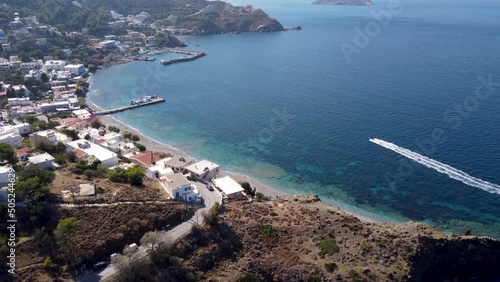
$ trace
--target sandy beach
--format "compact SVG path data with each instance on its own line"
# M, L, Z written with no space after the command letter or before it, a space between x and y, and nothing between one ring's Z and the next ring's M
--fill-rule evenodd
M173 155L189 155L184 152L167 144L159 142L143 134L139 131L110 116L100 115L98 117L101 122L108 127L113 126L119 128L121 132L126 131L134 133L140 137L140 143L146 146L147 150L151 151L169 153ZM248 176L223 170L221 175L230 177L239 182L248 182L251 186L256 188L256 191L261 193L274 199L282 198L283 199L293 200L295 198L305 196L303 195L293 195L286 193L264 184ZM349 211L340 210L338 207L332 206L321 202L319 207L334 209L339 211L356 217L362 221L368 223L373 223L380 222L376 220L363 215L353 213ZM87 106L95 111L102 110L102 109L93 103L87 100Z

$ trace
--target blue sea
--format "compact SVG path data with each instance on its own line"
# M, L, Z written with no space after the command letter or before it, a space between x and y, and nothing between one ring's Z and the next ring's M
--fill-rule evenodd
M128 105L131 100L143 95L158 95L167 99L165 103L124 112L113 116L157 140L170 144L199 159L206 158L218 163L228 170L245 174L286 192L316 194L325 202L380 220L424 222L446 231L461 233L471 229L473 234L500 238L500 194L467 185L444 174L445 168L432 169L369 141L370 137L382 139L462 171L472 177L495 184L500 184L500 43L500 2L492 0L466 1L462 0L376 1L373 6L361 7L311 5L309 1L257 0L250 2L287 26L301 25L303 30L274 33L250 33L187 37L183 39L191 49L203 50L209 55L193 62L161 66L157 60L176 56L172 54L159 55L156 62L134 62L100 71L92 78L90 100L105 109ZM232 1L237 6L248 2Z

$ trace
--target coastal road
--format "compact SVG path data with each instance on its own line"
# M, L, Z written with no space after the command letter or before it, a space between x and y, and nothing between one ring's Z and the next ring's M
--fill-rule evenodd
M201 224L203 220L202 214L214 206L215 202L221 203L221 196L215 191L209 191L204 184L196 182L191 183L196 186L201 195L204 200L204 207L197 210L193 217L172 229L168 231L161 231L164 235L166 240L170 240L176 241L184 237L190 233L192 226L197 223ZM91 271L77 278L76 281L81 282L93 282L105 280L116 273L117 269L110 263L106 268L98 272L93 272ZM147 247L139 246L135 256L139 259L147 255Z

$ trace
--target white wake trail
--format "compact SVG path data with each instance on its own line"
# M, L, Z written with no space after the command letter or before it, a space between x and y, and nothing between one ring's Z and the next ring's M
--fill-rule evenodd
M496 194L500 194L500 185L494 184L475 177L471 176L464 172L448 165L429 158L421 155L417 153L401 147L389 142L375 138L370 138L369 140L374 143L397 153L414 161L427 167L435 170L440 173L444 174L467 185L474 187L479 188L490 193Z

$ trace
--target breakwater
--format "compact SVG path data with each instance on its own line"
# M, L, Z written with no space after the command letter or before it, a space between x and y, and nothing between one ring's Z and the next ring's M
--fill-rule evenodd
M202 57L206 55L206 53L205 52L193 51L174 49L168 49L167 52L177 53L181 54L185 54L186 56L179 58L172 59L168 60L162 60L159 62L163 65L168 65L181 62L186 62L195 60Z
M121 112L132 109L136 108L165 102L165 99L161 98L157 97L159 98L154 98L150 101L138 104L131 105L123 107L116 108L114 109L97 111L92 114L97 115L106 115Z

